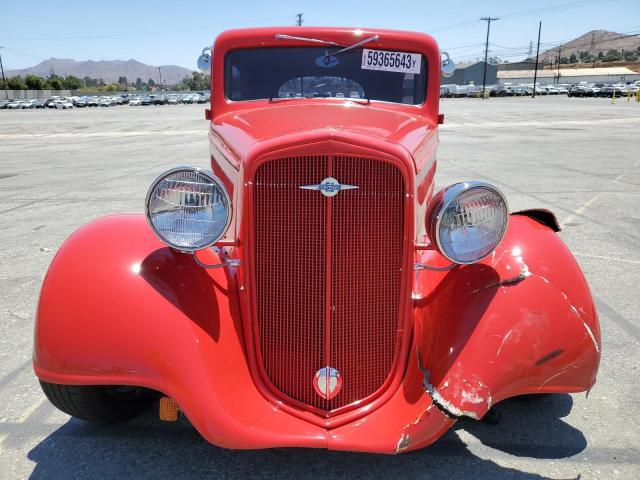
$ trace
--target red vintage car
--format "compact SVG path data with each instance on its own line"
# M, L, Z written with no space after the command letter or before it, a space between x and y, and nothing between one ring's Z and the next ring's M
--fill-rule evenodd
M211 55L200 58L211 74L211 106L207 111L212 172L183 166L163 173L148 189L145 215L115 215L93 221L75 232L62 246L44 279L37 316L33 367L49 400L60 409L82 419L105 422L130 419L159 400L164 419L179 409L208 441L225 448L250 449L289 446L390 453L419 449L435 441L461 417L480 419L499 401L517 395L588 391L594 384L600 356L600 329L593 299L579 266L558 236L558 225L552 213L541 209L510 213L504 195L493 185L476 181L461 182L434 193L438 141L440 76L443 66L451 68L433 39L426 34L372 29L293 27L226 31L216 39Z

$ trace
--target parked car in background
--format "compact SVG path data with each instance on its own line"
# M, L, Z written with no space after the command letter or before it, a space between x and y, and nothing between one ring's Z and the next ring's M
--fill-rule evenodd
M179 98L177 95L168 95L166 98L166 103L170 105L177 105L179 102L180 104Z
M570 89L568 93L568 97L593 97L601 90L598 88L593 86L585 85L576 85Z
M18 100L12 100L14 101L9 101L5 106L4 108L9 109L20 109L21 107L21 102Z
M98 106L103 107L109 107L113 105L111 98L104 96L106 97L101 97L98 102Z
M87 107L86 100L82 97L79 98L75 98L72 102L74 107L81 108Z
M74 107L73 103L65 99L61 99L63 100L56 100L51 104L57 109L73 109Z
M620 85L604 85L599 91L594 93L594 96L601 97L613 97L614 95L619 97L627 94L627 91L625 87Z
M129 106L138 106L142 105L142 101L140 97L131 97L129 100Z
M141 105L146 106L151 105L152 103L152 99L148 96L143 96L141 99Z
M153 104L156 105L164 105L167 103L167 99L165 95L161 94L160 94L153 96Z
M98 99L94 96L92 96L87 98L86 103L87 107L97 107L98 105Z

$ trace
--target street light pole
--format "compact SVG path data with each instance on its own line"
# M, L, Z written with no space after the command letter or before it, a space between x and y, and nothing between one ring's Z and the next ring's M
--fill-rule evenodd
M3 83L5 88L5 96L8 101L8 89L7 91L8 86L6 82L2 61L1 54L1 50L0 53L0 69L2 76ZM0 46L0 50L4 48L3 46Z
M482 98L485 99L486 83L487 59L488 61L488 48L490 28L491 21L496 21L500 19L497 17L483 17L479 19L482 21L487 21L487 29L485 49L485 55L483 73L483 79Z

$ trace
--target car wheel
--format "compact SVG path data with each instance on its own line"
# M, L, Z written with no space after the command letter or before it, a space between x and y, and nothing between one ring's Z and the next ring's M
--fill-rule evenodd
M41 386L49 401L60 410L74 417L96 423L114 423L129 420L139 415L149 408L157 396L156 392L144 388L125 386L78 386L54 384L40 381Z

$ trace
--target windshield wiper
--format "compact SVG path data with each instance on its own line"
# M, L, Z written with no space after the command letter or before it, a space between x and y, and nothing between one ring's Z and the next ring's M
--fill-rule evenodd
M305 41L315 43L320 43L329 45L333 45L340 46L338 43L331 41L319 39L308 37L301 37L284 34L276 34L275 37L278 40L292 40Z
M379 40L379 35L374 35L352 45L346 47L333 53L328 53L323 57L332 57L357 48L370 42Z
M309 99L306 97L269 97L268 101L271 102L287 101L300 100Z
M371 102L369 98L355 98L323 97L306 97L271 97L267 100L271 103L285 101L306 100L324 98L333 100L337 100L350 101L356 103L369 105Z

